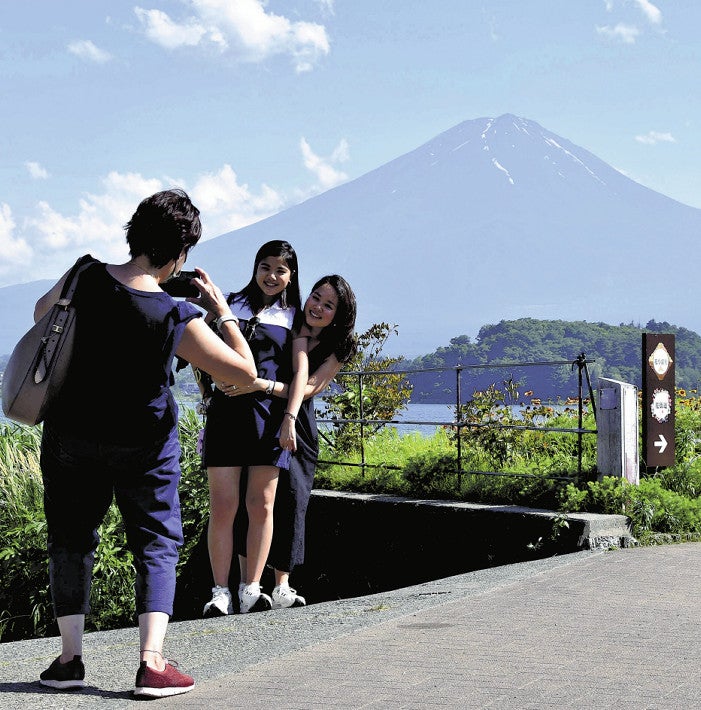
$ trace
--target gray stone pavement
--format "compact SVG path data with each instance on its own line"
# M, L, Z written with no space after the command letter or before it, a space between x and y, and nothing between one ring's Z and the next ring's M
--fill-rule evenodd
M156 701L159 708L292 708L602 708L671 709L701 708L701 542L677 545L580 553L479 571L363 598L327 602L300 609L173 623L168 631L167 650L196 680L196 688L188 694ZM85 652L87 689L63 693L40 687L36 676L59 652L56 638L0 644L0 706L6 710L21 708L126 708L138 701L129 696L137 664L138 641L136 628L86 635Z

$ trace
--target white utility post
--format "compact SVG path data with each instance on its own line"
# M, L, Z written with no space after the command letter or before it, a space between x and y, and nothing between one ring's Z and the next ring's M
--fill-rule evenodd
M604 476L624 477L631 483L637 485L639 480L638 401L636 387L631 384L600 377L598 382L597 453L597 467L600 478Z

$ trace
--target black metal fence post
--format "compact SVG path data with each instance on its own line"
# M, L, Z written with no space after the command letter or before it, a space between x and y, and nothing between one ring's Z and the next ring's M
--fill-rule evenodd
M583 444L582 434L583 422L583 379L582 375L583 367L586 367L586 360L585 355L582 351L573 364L578 366L578 430L577 438L578 444L577 448L578 462L577 473L578 471L578 478L581 478L582 468Z
M362 475L364 478L366 469L365 454L365 449L364 444L365 440L364 423L363 389L363 372L358 372L358 379L359 403L360 433L361 469Z
M457 444L457 476L458 490L461 490L462 464L462 449L461 445L462 435L462 428L461 424L463 419L461 405L461 379L462 367L458 366L456 369L456 400Z

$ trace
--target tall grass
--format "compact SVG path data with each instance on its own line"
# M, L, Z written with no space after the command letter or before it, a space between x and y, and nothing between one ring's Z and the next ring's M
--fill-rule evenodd
M43 508L43 486L39 464L41 428L0 423L0 641L5 641L44 636L57 632L53 618L49 589L46 544L46 525ZM135 623L134 584L134 570L121 516L113 503L99 531L100 541L96 552L91 597L92 612L86 619L86 631L123 627ZM206 525L208 513L208 495L205 471L201 471L199 455L195 451L196 436L201 424L193 410L185 410L181 417L180 428L182 451L181 465L183 473L180 489L185 544L180 552L180 567L184 564Z
M0 640L4 641L41 636L56 632L49 593L46 542L46 525L43 508L43 487L39 463L41 430L12 424L0 424ZM95 612L88 617L85 625L88 630L112 628L132 620L134 612L133 589L134 577L131 554L128 550L121 520L116 508L112 505L100 529L101 539L96 555L91 600Z
M367 442L364 449L363 469L359 452L342 460L356 465L333 464L320 466L316 481L316 487L380 493L548 508L566 513L581 511L624 514L630 518L633 534L639 541L650 544L675 540L701 539L701 399L679 390L676 397L675 464L668 468L641 472L640 486L631 486L624 478L596 480L596 436L583 434L582 469L580 474L577 464L577 435L552 430L577 428L577 411L538 405L514 419L513 409L472 401L473 426L461 431L462 456L459 468L456 451L457 431L442 428L430 437L416 435L400 437L395 430L386 429ZM537 431L499 428L502 424L533 423L546 428ZM587 413L582 428L592 430L597 427L592 413ZM333 462L335 453L324 445L321 458ZM483 397L494 399L487 390Z
M46 568L45 535L45 521L43 511L43 488L39 464L39 449L40 437L39 430L10 424L1 424L0 430L0 639L17 634L20 639L36 630L40 633L46 631L51 617Z

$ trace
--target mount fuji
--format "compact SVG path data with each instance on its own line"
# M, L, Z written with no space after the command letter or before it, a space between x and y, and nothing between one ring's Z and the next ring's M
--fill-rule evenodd
M388 343L387 351L412 357L432 351L459 334L474 335L483 324L524 317L618 323L666 321L701 331L701 314L692 293L693 278L683 278L693 254L697 254L701 232L701 210L687 206L636 183L584 149L529 120L508 114L495 118L480 118L463 122L421 146L364 175L259 222L201 243L192 253L187 266L203 266L225 291L240 288L250 279L254 254L262 242L284 238L294 245L299 258L302 289L306 293L316 278L327 273L341 273L352 284L358 299L359 331L378 321L398 325L399 337ZM0 288L0 352L8 352L29 323L32 304L18 305L20 288L25 299L30 285Z
M398 351L408 356L429 352L458 334L475 334L482 324L523 317L620 323L663 320L699 330L701 319L690 279L680 277L701 242L701 210L686 206L636 183L585 150L523 118L507 115L465 121L425 144L363 176L258 223L208 241L198 248L193 260L209 268L215 280L237 284L247 280L254 250L267 239L287 238L298 252L303 285L328 272L339 272L349 280L358 295L360 326L382 321L399 324ZM239 265L243 254L246 271L233 281L230 275Z

